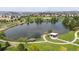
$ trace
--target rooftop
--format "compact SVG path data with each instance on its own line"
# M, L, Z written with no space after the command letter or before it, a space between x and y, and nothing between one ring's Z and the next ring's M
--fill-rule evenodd
M58 33L49 33L49 35L58 35Z

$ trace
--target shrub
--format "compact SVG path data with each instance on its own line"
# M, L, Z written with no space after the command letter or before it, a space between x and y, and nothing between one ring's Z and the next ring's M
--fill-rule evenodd
M25 44L19 44L17 47L18 50L21 51L27 51L27 50L24 45Z
M5 46L8 47L10 46L10 43L9 42L5 42Z

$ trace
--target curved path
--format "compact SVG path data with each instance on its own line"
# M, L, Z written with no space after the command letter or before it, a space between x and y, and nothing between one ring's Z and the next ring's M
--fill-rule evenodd
M74 40L70 42L65 40L59 39L59 38L55 40L58 40L64 42L66 42L61 44L70 44L74 45L79 46L79 44L75 44L74 42L78 40L76 39L79 39L77 35L79 31L79 30L77 31L76 31L74 35L75 35L75 36ZM53 41L53 37L49 37L52 39ZM57 43L60 44L62 43Z
M75 33L75 37L73 41L70 42L65 40L60 39L56 39L63 42L66 42L64 43L58 43L52 42L47 40L46 37L48 35L45 34L41 37L45 40L44 41L32 42L28 42L29 44L32 43L30 44L35 43L44 43L48 42L46 43L58 44L63 44L61 45L67 44L71 44L77 46L79 46L79 44L75 44L74 42L78 39L79 39L77 36L77 34L79 31L76 31ZM24 44L26 43L24 42L14 42L2 40L0 40L2 42L8 42L13 46L15 46L21 43ZM49 38L54 39L52 37Z
M71 44L77 46L79 46L79 44L77 44L64 40L60 39L56 39L61 41L66 43L57 43L49 41L44 37L47 35L43 35L43 39L47 41L48 43L57 44L63 44L61 45L67 44ZM52 37L49 38L54 39Z
M70 42L74 42L78 39L79 39L77 34L79 33L79 29L78 31L76 31L74 35L75 35L75 37L73 41Z

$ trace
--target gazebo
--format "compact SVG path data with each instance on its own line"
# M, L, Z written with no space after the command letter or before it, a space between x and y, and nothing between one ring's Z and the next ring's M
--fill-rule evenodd
M58 33L49 33L49 37L50 36L54 38L57 38L58 37Z

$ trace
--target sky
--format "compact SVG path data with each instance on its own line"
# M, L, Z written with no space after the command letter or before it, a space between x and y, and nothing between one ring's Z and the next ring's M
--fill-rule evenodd
M10 11L21 12L19 11L24 12L40 12L43 11L41 12L46 11L79 11L79 7L0 7L0 11Z

